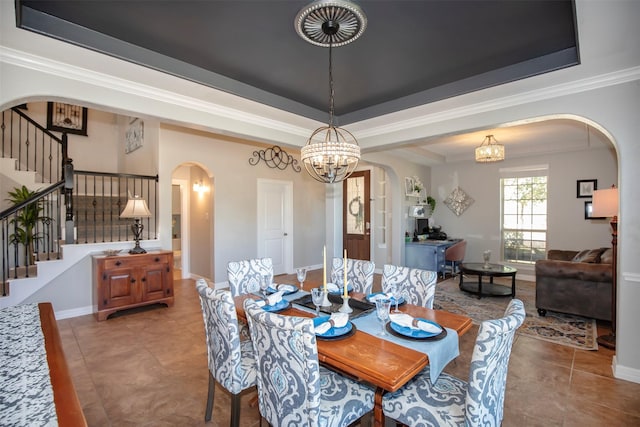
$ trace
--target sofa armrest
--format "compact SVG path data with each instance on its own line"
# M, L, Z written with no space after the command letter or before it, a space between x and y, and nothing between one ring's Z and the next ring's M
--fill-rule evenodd
M602 264L562 261L548 259L536 261L535 267L536 277L551 277L559 279L567 278L576 279L584 281L601 282L612 282L612 268L611 264Z

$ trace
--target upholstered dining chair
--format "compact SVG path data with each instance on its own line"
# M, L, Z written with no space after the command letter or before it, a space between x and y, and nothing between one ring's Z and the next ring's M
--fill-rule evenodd
M196 281L196 287L200 297L205 329L208 357L209 379L207 403L205 411L205 421L211 421L216 381L232 394L232 401L230 426L234 427L239 425L240 407L240 396L243 391L256 385L256 364L252 345L250 341L241 341L239 335L239 329L234 302L230 292L226 289L211 289L203 278Z
M448 247L445 251L445 269L442 273L442 277L445 277L446 270L450 269L452 276L456 277L456 267L463 261L465 256L467 243L465 240L462 240Z
M347 258L347 279L353 286L355 292L360 292L366 294L370 294L372 289L374 276L375 263L371 261L353 259ZM344 275L344 259L337 257L332 259L332 267L330 276L333 283L342 283Z
M501 319L483 321L480 325L471 360L468 382L442 372L435 383L431 383L428 366L398 391L384 395L382 403L384 414L400 423L413 427L432 426L500 426L503 418L504 399L509 359L516 330L521 326L525 318L525 312L522 300L512 299Z
M437 273L432 271L386 264L383 268L382 281L382 291L386 293L393 292L395 286L396 288L395 292L404 298L408 303L429 308L433 308L435 292L435 288L437 280Z
M246 260L229 262L227 268L228 283L233 297L244 294L252 293L260 291L260 283L262 275L271 275L273 278L273 264L271 258L259 258Z
M374 406L374 391L367 386L342 376L319 365L316 339L312 319L299 317L281 315L264 311L253 300L247 299L244 306L248 321L258 369L258 399L261 416L273 427L288 426L325 427L347 426L371 411Z

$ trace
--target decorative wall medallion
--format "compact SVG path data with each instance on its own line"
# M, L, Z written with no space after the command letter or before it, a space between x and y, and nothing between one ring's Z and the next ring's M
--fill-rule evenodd
M460 187L456 187L444 201L444 204L458 216L459 216L470 206L474 203L474 199L468 196Z
M135 118L130 123L125 135L125 153L129 153L139 148L143 145L144 133L144 124L142 120Z
M55 102L47 102L47 129L57 131L87 136L87 108L74 105Z

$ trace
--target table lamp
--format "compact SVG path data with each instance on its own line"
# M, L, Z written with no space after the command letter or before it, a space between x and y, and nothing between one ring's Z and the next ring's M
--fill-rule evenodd
M618 198L618 190L615 185L608 189L593 191L592 217L607 217L612 219L610 223L612 230L612 287L611 310L611 334L598 336L597 340L598 344L611 349L615 349L616 343L616 323L617 289L617 230Z
M120 216L122 218L134 218L135 220L131 227L134 237L135 243L135 247L128 252L132 254L143 254L147 251L140 247L140 243L139 243L144 227L140 220L142 217L150 217L151 215L145 200L136 195L134 198L130 198Z

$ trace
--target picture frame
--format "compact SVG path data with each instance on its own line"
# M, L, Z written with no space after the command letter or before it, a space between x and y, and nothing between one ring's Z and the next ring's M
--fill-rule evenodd
M417 182L415 178L413 177L405 177L405 195L408 196L414 197L418 197L421 195L421 191L417 191L415 190Z
M591 198L595 190L597 190L597 179L590 179L588 180L577 180L577 198Z
M584 204L584 218L585 220L592 219L590 220L597 219L607 219L604 217L593 217L592 214L593 210L592 201L585 201Z
M125 134L125 153L128 154L137 149L142 147L144 139L144 122L138 118L134 118L129 124Z
M46 128L50 130L80 135L87 136L87 124L88 108L69 104L54 102L47 102L47 124Z

